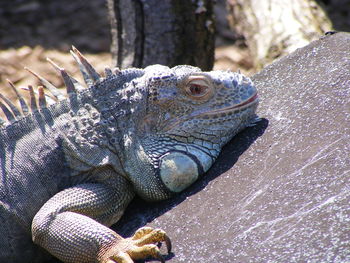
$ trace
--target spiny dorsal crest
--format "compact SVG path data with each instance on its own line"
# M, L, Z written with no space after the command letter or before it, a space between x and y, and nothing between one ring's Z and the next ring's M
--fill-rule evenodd
M64 99L71 94L73 94L93 85L102 79L102 78L82 54L73 46L70 52L78 65L86 86L83 85L67 73L64 69L60 67L48 57L47 60L59 73L65 85L67 95L64 94L50 82L38 74L28 68L24 68L37 78L43 86L38 87L37 91L34 91L33 87L30 85L26 88L21 89L29 91L30 102L29 106L13 83L9 80L7 80L10 86L15 93L17 98L19 101L21 110L19 109L7 98L4 95L0 94L0 107L9 122L7 122L0 118L0 127L5 126L27 115L31 112L37 111L46 108L48 104L53 104ZM119 73L119 68L112 70L106 67L105 72L105 76L108 77ZM49 96L44 92L44 88L50 91L51 96ZM38 101L36 98L36 93L38 96Z

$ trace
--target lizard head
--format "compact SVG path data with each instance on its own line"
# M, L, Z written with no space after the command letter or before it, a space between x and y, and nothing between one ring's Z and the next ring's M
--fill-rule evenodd
M146 67L143 77L148 89L147 109L139 128L140 136L144 137L143 146L159 173L161 180L170 191L179 192L188 186L210 167L218 155L222 146L226 143L236 134L256 119L255 112L258 102L256 89L250 79L241 74L228 71L221 71L201 72L199 68L188 66L178 66L173 68L157 65Z

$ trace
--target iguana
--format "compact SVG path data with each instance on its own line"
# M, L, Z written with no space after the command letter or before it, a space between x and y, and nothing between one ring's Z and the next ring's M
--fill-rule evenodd
M123 263L148 257L164 260L156 243L165 242L169 252L171 248L170 239L163 230L146 227L140 228L131 238L123 238L108 227L118 221L135 194L148 201L155 201L168 198L189 186L211 167L222 146L241 130L257 120L255 112L258 102L256 89L250 79L241 74L228 71L201 72L200 68L184 65L171 68L155 64L142 69L106 69L104 78L100 75L77 49L73 48L71 52L79 66L86 83L85 87L52 61L49 62L60 72L67 90L67 97L61 95L53 85L36 73L32 72L52 94L57 101L49 106L42 86L38 88L38 101L33 88L29 85L31 113L25 101L13 85L22 109L17 109L3 94L0 105L9 122L2 125L0 132L1 177L0 192L0 262L42 262L44 257L50 254L65 262L114 262Z

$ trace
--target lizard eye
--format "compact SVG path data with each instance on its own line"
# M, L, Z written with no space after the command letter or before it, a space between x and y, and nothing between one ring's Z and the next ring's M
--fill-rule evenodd
M205 78L199 77L193 77L187 82L186 89L187 94L192 97L198 99L205 97L210 94L212 89L211 88L210 84Z
M189 88L190 94L194 96L198 96L202 95L205 91L207 87L196 84L190 84Z

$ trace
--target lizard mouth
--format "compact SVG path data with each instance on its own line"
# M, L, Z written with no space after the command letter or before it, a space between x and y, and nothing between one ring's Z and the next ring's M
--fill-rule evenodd
M200 113L196 113L190 116L191 117L181 118L177 118L168 123L165 130L170 130L180 123L181 121L185 121L191 119L195 117L199 117L217 115L229 113L242 109L247 108L253 104L257 103L258 101L258 95L259 94L255 93L251 97L244 101L238 104L220 109L211 111L208 111Z
M256 93L246 100L238 104L220 109L211 111L210 112L206 112L200 115L211 115L225 113L231 112L235 110L242 109L248 107L252 104L257 102L258 100L258 94Z

